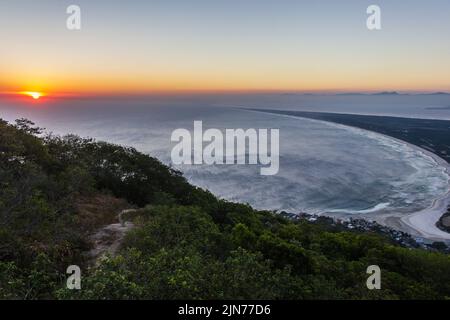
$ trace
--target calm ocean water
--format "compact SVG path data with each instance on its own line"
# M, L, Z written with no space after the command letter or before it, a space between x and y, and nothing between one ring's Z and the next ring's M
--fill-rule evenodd
M171 98L158 97L142 99L88 99L42 103L34 107L15 103L7 99L0 100L0 117L9 120L21 117L27 117L56 134L74 133L124 145L134 146L139 150L157 157L165 163L170 164L170 152L174 144L170 142L171 132L177 128L193 129L193 120L202 120L205 128L280 128L280 172L274 176L260 176L258 165L182 166L178 167L192 183L207 188L217 195L230 200L247 202L257 208L308 212L313 213L332 212L336 214L374 214L388 212L413 212L429 206L434 199L444 193L448 187L448 177L431 158L404 144L382 136L357 129L305 119L242 110L231 107L255 107L290 110L329 111L345 113L376 114L428 118L450 119L450 98L446 96L332 96L262 95L258 96L187 97Z

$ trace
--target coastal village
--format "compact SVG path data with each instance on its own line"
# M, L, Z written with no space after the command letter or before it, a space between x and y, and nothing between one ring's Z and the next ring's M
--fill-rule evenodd
M354 218L336 218L305 213L293 213L282 211L278 214L292 221L306 221L315 224L324 224L334 228L339 231L368 232L372 232L388 238L395 243L407 248L416 248L432 251L436 251L448 254L450 254L450 246L443 242L431 242L419 237L413 237L407 233L382 225L374 221Z

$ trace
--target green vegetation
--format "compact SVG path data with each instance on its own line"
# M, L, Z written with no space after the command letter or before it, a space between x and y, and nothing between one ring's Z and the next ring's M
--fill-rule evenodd
M342 232L329 225L313 224L304 221L295 223L267 211L256 211L249 206L220 200L208 192L190 185L178 172L135 150L71 135L64 137L46 136L30 122L22 119L13 125L0 121L0 298L11 299L287 299L450 299L450 257L444 254L402 248L375 234ZM86 253L91 247L88 235L100 227L113 221L119 210L132 206L142 208L131 215L136 227L127 234L118 255L105 259L97 267L89 267ZM74 264L82 267L82 291L65 289L66 267ZM367 290L366 285L366 267L373 263L382 268L382 290Z

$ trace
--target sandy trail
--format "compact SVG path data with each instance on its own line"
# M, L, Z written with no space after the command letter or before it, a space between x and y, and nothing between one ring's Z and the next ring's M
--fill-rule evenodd
M93 264L97 264L105 255L110 255L114 256L117 252L124 238L125 234L133 228L134 228L134 224L128 221L124 221L123 214L135 211L134 209L129 209L127 210L123 210L118 216L119 223L114 223L103 227L93 234L90 238L94 245L92 249L88 253L89 258L93 261Z

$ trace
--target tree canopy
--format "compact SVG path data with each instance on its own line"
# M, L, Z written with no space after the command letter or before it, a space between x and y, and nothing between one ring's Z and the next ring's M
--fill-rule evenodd
M323 225L290 221L272 212L255 210L248 205L229 202L217 198L209 192L189 184L181 173L134 149L70 135L63 137L46 135L30 121L21 118L14 125L0 120L0 298L5 299L446 299L450 298L450 256L439 253L403 248L376 234L344 231ZM97 266L91 267L85 253L92 247L88 237L93 231L114 220L119 210L128 207L140 208L131 216L136 227L127 234L117 255L105 259ZM76 264L82 268L82 290L68 290L65 286L67 266ZM366 268L374 263L382 269L382 290L368 290L366 286Z

